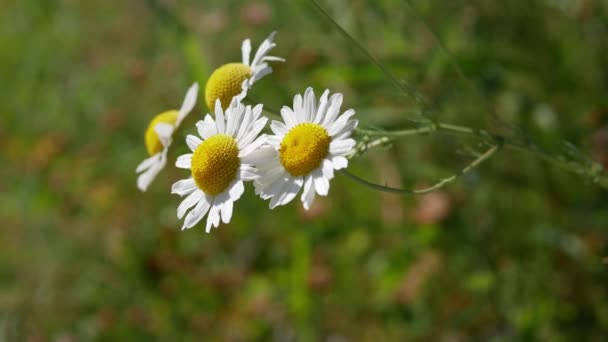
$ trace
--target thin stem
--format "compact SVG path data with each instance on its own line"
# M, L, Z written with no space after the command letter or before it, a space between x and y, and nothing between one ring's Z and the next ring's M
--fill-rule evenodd
M437 190L441 188L465 174L469 172L496 153L501 148L502 144L493 145L493 146L474 160L459 172L448 177L442 179L430 187L418 189L402 189L384 186L370 182L351 173L345 170L341 170L340 173L361 184L380 191L398 194L417 194L417 195L429 193Z
M484 141L499 143L512 150L523 152L534 155L538 158L570 172L586 178L603 188L608 190L608 177L603 173L604 169L601 165L593 161L589 161L589 166L580 162L568 161L561 155L552 154L544 151L532 143L514 141L504 136L491 133L485 130L475 129L469 127L443 123L432 123L427 125L413 129L390 131L357 129L358 132L370 136L395 137L402 137L439 131L451 134L468 135L474 136ZM359 154L367 149L359 150Z
M404 93L405 95L413 97L419 104L424 104L424 100L420 94L411 86L407 84L403 81L399 81L388 68L381 63L360 43L352 36L338 23L331 16L316 0L311 0L312 4L318 12L324 16L341 34L344 38L350 42L374 64L378 67L393 84L398 89Z

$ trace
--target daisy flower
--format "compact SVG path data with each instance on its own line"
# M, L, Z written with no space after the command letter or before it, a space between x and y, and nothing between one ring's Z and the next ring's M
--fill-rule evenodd
M289 203L303 187L301 200L306 211L310 208L316 195L327 196L329 189L329 182L334 176L334 171L348 167L347 155L355 147L355 141L350 136L358 121L349 119L356 113L352 108L341 114L342 94L336 93L328 99L329 91L324 92L317 106L316 98L312 88L308 88L303 97L299 94L294 97L293 109L285 106L280 111L284 122L272 121L271 128L274 134L267 138L267 144L253 154L260 177L254 181L256 193L264 199L270 199L270 208Z
M150 157L142 161L136 168L136 173L140 174L137 180L137 186L142 192L145 191L156 176L164 167L166 163L168 149L172 142L171 138L173 133L193 108L196 102L199 87L198 83L194 83L187 92L181 107L179 111L175 110L166 111L153 118L148 127L145 133L145 144Z
M227 107L235 95L240 102L246 96L248 91L254 83L263 77L271 73L272 69L267 62L272 61L278 61L285 62L283 58L271 56L267 56L270 50L277 45L273 42L276 32L272 32L261 44L252 60L250 59L251 49L251 40L245 39L242 44L242 63L231 63L223 65L214 71L207 82L205 92L206 103L209 109L213 109L216 100L220 99L223 110Z
M221 221L227 224L231 219L233 208L233 203L240 198L244 191L243 181L252 180L258 176L252 164L255 159L250 155L265 142L265 135L257 137L268 121L266 117L260 117L263 105L258 105L254 107L242 105L238 99L234 98L224 113L219 98L215 106L215 121L209 114L196 124L200 138L194 135L187 135L186 142L192 153L181 155L176 162L177 167L191 170L191 177L174 183L172 187L172 192L181 196L187 196L177 208L177 218L182 219L188 210L182 229L187 229L193 227L208 213L206 231L209 232L212 226L217 227Z

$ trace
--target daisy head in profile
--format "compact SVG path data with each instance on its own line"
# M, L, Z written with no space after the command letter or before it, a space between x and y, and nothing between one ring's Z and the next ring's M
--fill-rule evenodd
M233 208L233 203L240 198L244 191L244 181L256 179L257 175L253 164L257 163L252 153L265 143L265 136L259 134L267 123L267 118L261 117L262 105L258 105L254 107L242 105L238 98L234 98L224 112L219 99L215 103L215 119L208 114L196 124L199 136L188 135L185 141L192 152L179 156L176 162L177 167L190 170L191 176L173 184L172 193L182 196L186 196L177 209L177 216L180 220L185 216L184 223L182 229L187 229L193 227L207 215L206 231L209 232L212 226L217 227L221 221L227 224L231 219Z
M139 175L137 181L137 186L141 191L145 191L160 171L165 167L168 149L172 142L172 137L173 133L179 126L183 120L192 110L196 102L199 87L197 83L194 83L187 92L180 110L170 110L157 115L153 118L145 132L144 138L147 151L150 157L144 160L137 166L136 171Z
M329 182L334 176L334 171L348 167L347 155L352 151L356 143L350 136L358 122L350 118L356 113L352 108L341 114L342 94L337 93L329 97L328 89L323 93L318 103L312 88L308 88L303 97L299 94L294 97L293 108L285 106L280 112L284 122L272 121L271 129L274 134L267 137L267 144L254 153L253 158L256 162L260 177L254 181L256 193L264 199L270 199L269 207L272 209L277 206L287 204L303 189L301 200L306 211L311 207L316 194L323 196L327 195L329 190Z
M251 40L245 39L242 44L242 62L225 64L215 70L207 81L205 92L205 97L206 103L209 109L213 109L217 100L220 100L222 108L226 109L231 102L232 98L236 96L240 102L246 96L248 91L254 83L263 77L271 73L272 69L267 62L276 61L286 61L282 58L266 55L277 45L273 42L276 32L272 32L262 43L251 60Z

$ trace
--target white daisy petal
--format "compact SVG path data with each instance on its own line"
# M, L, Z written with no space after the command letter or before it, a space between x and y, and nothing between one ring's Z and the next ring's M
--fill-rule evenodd
M270 127L274 134L279 135L283 135L287 134L289 130L288 129L285 124L279 121L272 120Z
M334 175L334 167L332 162L328 159L324 159L321 166L321 170L325 178L327 178L329 180L333 179Z
M329 180L323 176L322 172L320 169L316 169L318 170L313 171L312 176L314 177L314 181L315 189L318 194L322 196L326 196L328 194L329 190Z
M198 83L194 83L187 92L181 107L177 118L175 126L178 127L186 116L191 112L195 105L199 90Z
M280 202L282 198L282 195L286 194L288 189L293 181L293 179L287 178L286 180L284 179L279 182L274 183L270 189L270 193L273 194L269 203L269 209L273 209L279 205L284 204Z
M316 113L316 100L313 89L310 87L308 87L305 92L304 97L303 109L305 118L305 122L312 122Z
M249 66L250 57L251 49L251 43L250 39L245 39L242 44L242 49L241 47L242 53L242 63L247 66Z
M260 79L269 74L272 73L272 68L266 66L255 73L253 77L251 83L256 82Z
M355 140L348 138L350 139L332 141L330 144L330 148L329 150L331 154L336 155L343 155L348 153L352 151L352 150L356 144Z
M297 124L301 123L306 122L306 117L304 112L302 95L298 94L294 97L293 106L293 112L295 113L295 117Z
M315 197L316 191L315 193L313 177L311 176L307 176L304 182L303 191L301 198L302 203L305 210L309 210L311 207Z
M332 135L332 137L341 131L346 125L348 121L355 113L354 109L349 109L341 115L338 118L329 128L328 132L331 137Z
M214 120L208 113L203 120L199 120L196 124L199 136L204 140L218 133L216 125Z
M194 208L186 215L182 229L188 229L192 227L202 220L202 219L210 208L211 205L207 197L203 195L198 202Z
M325 90L320 99L316 114L312 122L318 124L324 119L325 115L326 112L329 105L328 97L329 95L329 90Z
M253 120L253 111L251 107L252 106L247 106L242 120L240 126L236 135L236 138L237 142L240 142L245 134L249 131L249 126L250 124Z
M221 219L223 223L228 224L232 216L233 207L233 203L235 203L231 200L227 200L222 204L221 211Z
M220 134L224 134L225 130L225 122L224 113L222 107L220 99L216 99L215 110L215 121L218 133Z
M258 172L256 168L249 165L246 165L242 164L239 170L239 178L245 181L250 181L259 178Z
M159 162L160 157L161 153L159 152L150 157L145 159L138 165L136 169L136 173L139 173L149 168L154 164Z
M348 159L343 156L333 156L331 160L335 170L338 170L346 168L348 165Z
M241 197L244 192L244 186L243 182L239 180L239 181L234 182L229 188L228 193L228 198L233 201L237 200Z
M171 137L174 131L174 126L170 124L166 123L159 123L155 125L154 129L161 143L165 148L170 146L171 144Z
M201 201L205 201L204 197L204 193L200 190L196 190L188 195L180 204L178 207L177 212L177 217L181 220L189 209L194 206Z
M329 127L334 121L337 116L338 116L343 99L342 94L338 93L332 95L329 100L330 104L328 108L325 116L321 124L321 125L325 127Z
M191 193L192 192L197 189L197 186L193 178L187 178L189 179L185 179L178 181L172 185L171 193L173 194L177 194L181 196L183 196Z
M303 177L293 177L289 180L288 185L283 193L279 197L278 205L284 205L292 201L296 196L302 187L303 183Z
M163 169L166 163L166 157L168 150L166 147L163 151L155 155L156 157L153 163L146 162L149 164L147 169L142 168L143 172L137 179L137 186L140 191L145 192L151 183L155 178L159 172Z
M281 115L285 124L288 129L290 129L297 125L298 123L295 117L295 114L290 107L284 106L281 110Z
M221 204L214 201L214 203L210 208L207 220L206 232L209 233L211 229L212 226L215 227L219 226L220 218L220 213L219 213L221 206Z
M202 140L199 138L193 135L187 135L186 140L186 142L191 151L193 151L194 152L198 146L202 143Z
M272 32L262 43L258 49L251 64L253 66L259 63L266 53L276 45L273 42L276 32Z
M275 149L268 147L262 147L246 155L240 156L242 163L259 166L266 165L270 163L277 158L277 153Z
M349 120L344 126L343 128L336 133L333 137L334 140L339 140L346 139L350 137L353 131L357 126L359 121L355 120Z
M191 165L191 161L193 154L191 153L187 153L189 154L180 155L177 159L175 165L176 167L184 169L190 169Z
M155 164L145 171L138 177L137 182L138 189L143 192L145 192L151 183L157 175L162 169L163 168L159 164Z
M250 144L263 129L266 125L268 119L264 117L265 118L258 119L253 125L253 127L250 126L250 131L244 135L240 141L238 141L239 148L243 148L247 145Z
M273 147L277 149L279 148L283 137L274 135L272 135L266 137L266 142L268 145Z
M266 56L262 58L262 62L270 61L279 62L283 62L287 61L283 58L274 56Z
M251 153L255 150L260 148L261 146L265 144L267 140L267 136L260 136L254 141L245 146L239 153L239 157L242 157Z

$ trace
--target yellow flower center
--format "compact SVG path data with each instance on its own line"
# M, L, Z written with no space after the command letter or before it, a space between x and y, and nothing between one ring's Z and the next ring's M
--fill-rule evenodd
M324 158L328 155L331 139L325 128L317 124L311 123L302 123L292 128L285 136L280 145L280 160L285 169L293 176L299 176L308 174L320 166Z
M241 63L230 63L222 66L215 70L207 81L205 92L206 103L209 109L214 110L216 99L220 99L223 109L226 109L234 96L238 95L242 90L242 85L243 81L251 77L252 73L251 68Z
M163 147L154 128L159 123L167 123L173 125L175 125L179 112L176 110L170 110L157 115L153 119L148 126L145 132L145 144L148 152L150 156L151 156L162 151Z
M230 136L221 134L217 134L203 141L194 152L191 162L191 166L192 176L199 188L209 195L216 195L222 193L236 177L240 164L238 145L234 138Z

